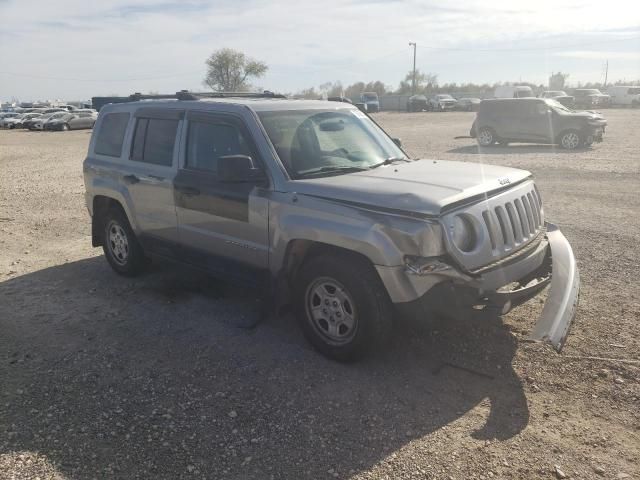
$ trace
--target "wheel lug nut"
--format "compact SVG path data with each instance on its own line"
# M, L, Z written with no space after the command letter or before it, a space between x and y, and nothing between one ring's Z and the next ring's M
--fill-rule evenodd
M339 306L338 305L337 301L333 301L333 306L335 307Z
M329 305L329 303L330 303L328 299L325 299L324 303L326 304L324 305Z

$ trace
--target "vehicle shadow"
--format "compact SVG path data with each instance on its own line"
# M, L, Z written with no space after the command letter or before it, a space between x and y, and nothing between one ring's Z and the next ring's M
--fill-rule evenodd
M448 150L447 153L466 154L480 154L484 155L488 154L497 155L517 155L535 153L573 154L583 152L591 148L580 148L573 150L567 150L562 148L557 145L545 144L511 144L507 146L500 146L482 147L476 144L458 147Z
M115 276L100 256L41 270L0 283L0 379L0 455L33 451L45 457L66 478L186 478L197 474L201 478L347 478L386 459L412 441L435 434L455 421L459 440L509 439L525 428L530 418L522 383L511 367L517 341L497 316L478 312L456 322L442 319L399 321L389 350L358 363L346 365L330 361L311 350L288 315L267 319L252 329L246 318L257 314L255 295L172 265L154 265L150 272L133 280Z

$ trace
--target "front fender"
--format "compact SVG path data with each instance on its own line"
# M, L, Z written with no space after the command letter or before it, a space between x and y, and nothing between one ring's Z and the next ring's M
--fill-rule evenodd
M440 224L436 222L387 214L307 196L293 194L294 201L288 198L289 194L285 195L270 204L270 242L271 248L270 263L272 272L276 273L283 266L288 244L295 240L304 240L321 243L356 252L365 256L375 265L390 266L404 265L404 255L427 257L442 255L444 250L442 230Z

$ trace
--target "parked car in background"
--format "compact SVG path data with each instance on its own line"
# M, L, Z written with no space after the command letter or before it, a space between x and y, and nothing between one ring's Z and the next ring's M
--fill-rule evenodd
M65 110L61 111L51 112L40 117L38 117L29 123L29 130L45 130L45 124L48 122L69 114L70 113Z
M369 113L380 112L380 105L378 95L376 92L365 92L361 94L360 101L366 105L367 111Z
M18 128L22 128L25 121L39 116L39 113L24 113L14 117L7 118L0 120L0 127L10 129Z
M477 139L479 146L490 146L496 143L504 145L513 142L558 144L568 150L589 146L594 142L602 141L607 122L600 114L586 111L579 112L571 110L553 99L524 98L522 99L501 99L483 100L470 131L470 136Z
M604 94L598 89L576 89L572 91L574 98L574 105L576 109L583 108L581 109L602 108L610 107L611 102L611 96Z
M563 91L545 91L538 97L543 98L549 98L553 99L557 101L568 108L573 108L575 101L574 97L568 95Z
M456 109L462 111L478 111L479 106L482 100L478 98L468 97L464 97L457 100Z
M51 107L49 108L45 108L43 112L44 113L48 113L67 112L68 114L68 110L58 107Z
M44 124L44 130L56 130L63 131L79 129L88 129L93 127L97 119L97 114L85 112L77 113L68 113L59 117L51 119Z
M607 88L607 94L609 94L611 98L611 106L625 106L640 107L640 86L621 86L617 85L615 86L611 86Z
M505 85L496 87L494 94L494 98L522 98L535 97L534 93L531 87L526 85Z
M0 128L4 128L5 122L13 118L19 117L22 114L15 112L0 112Z
M416 112L425 111L429 110L429 103L427 97L424 95L413 95L408 99L407 108L408 112Z
M429 110L434 111L449 111L453 110L457 106L457 102L451 95L447 94L437 94L430 97L428 101Z

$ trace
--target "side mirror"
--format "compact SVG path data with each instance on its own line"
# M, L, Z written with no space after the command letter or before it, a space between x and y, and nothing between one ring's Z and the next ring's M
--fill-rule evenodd
M400 138L395 137L393 138L392 139L393 143L400 148L402 147L402 142Z
M254 180L264 178L264 174L261 169L255 167L254 163L251 157L246 155L237 154L233 155L219 156L217 164L217 171L220 181L225 182L236 182L238 183L254 181Z

